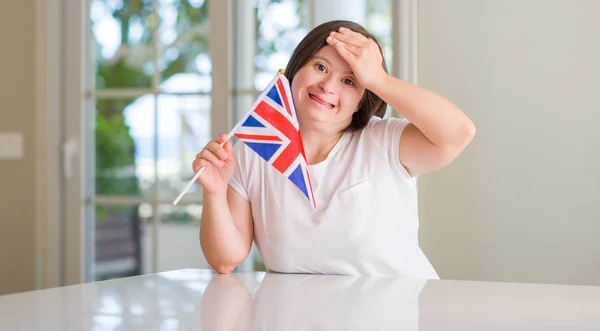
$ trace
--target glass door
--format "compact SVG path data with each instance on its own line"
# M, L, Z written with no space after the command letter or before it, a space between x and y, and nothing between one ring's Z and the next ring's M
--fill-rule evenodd
M211 59L208 52L209 42L208 2L200 0L91 0L89 7L91 50L94 59L91 72L92 79L86 96L87 116L90 120L88 139L87 169L91 177L86 188L85 208L87 217L87 267L89 280L100 280L184 268L202 268L208 266L202 255L198 241L199 220L202 207L201 187L197 184L176 207L171 203L193 174L191 164L196 154L211 138Z

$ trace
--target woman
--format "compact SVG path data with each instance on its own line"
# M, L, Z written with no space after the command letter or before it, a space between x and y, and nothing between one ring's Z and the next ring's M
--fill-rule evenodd
M206 145L193 164L194 171L207 167L198 180L203 187L204 206L201 220L200 243L207 261L218 273L229 273L246 258L254 239L268 271L287 273L313 273L392 276L434 279L439 277L419 247L417 201L414 177L438 170L452 162L470 142L475 133L474 124L461 110L441 96L388 75L379 43L361 25L346 21L332 21L316 27L298 44L284 73L290 82L317 207L316 212L296 187L242 143L233 148L230 141L219 147L228 137L223 135ZM387 104L398 111L405 119L382 119Z

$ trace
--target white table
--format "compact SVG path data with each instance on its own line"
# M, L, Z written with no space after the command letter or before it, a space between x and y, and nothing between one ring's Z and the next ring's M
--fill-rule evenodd
M210 270L182 270L10 295L0 296L0 330L209 330L213 331L236 330L272 330L283 331L306 330L376 330L427 331L457 330L466 331L559 330L563 331L600 330L600 287L457 281L434 281L363 277L245 273L226 275L215 275Z

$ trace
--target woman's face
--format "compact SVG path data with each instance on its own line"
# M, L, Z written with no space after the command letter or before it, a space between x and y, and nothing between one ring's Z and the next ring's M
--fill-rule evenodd
M292 90L298 119L301 127L313 127L319 129L334 129L340 131L346 128L351 122L353 113L357 111L359 103L366 89L359 84L347 63L332 46L327 45L319 50L312 59L307 62L302 68L298 70L292 81Z

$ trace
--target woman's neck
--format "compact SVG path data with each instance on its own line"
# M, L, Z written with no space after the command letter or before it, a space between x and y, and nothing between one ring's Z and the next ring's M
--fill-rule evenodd
M342 136L341 132L333 132L328 133L309 130L301 131L303 143L308 164L311 165L317 164L325 160Z

